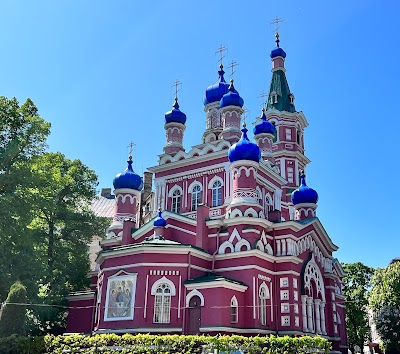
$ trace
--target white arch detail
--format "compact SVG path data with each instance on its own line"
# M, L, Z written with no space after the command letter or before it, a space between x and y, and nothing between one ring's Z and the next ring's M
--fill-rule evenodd
M261 289L264 289L265 291L266 297L264 298L269 299L270 299L270 292L268 287L264 281L263 282L260 286L259 289L259 297L261 294Z
M224 254L227 248L229 248L231 251L231 253L235 252L235 250L233 244L227 240L220 245L220 246L218 250L218 254Z
M182 187L178 186L180 185L175 184L169 191L168 196L171 197L173 196L173 193L177 190L179 190L181 195L183 195L183 191Z
M170 280L164 276L153 283L151 290L151 295L156 295L156 291L159 285L160 285L165 283L169 285L171 290L171 296L175 296L176 294L176 289L174 283Z
M235 248L235 252L240 252L243 245L246 246L247 250L250 250L251 248L249 241L246 241L248 240L242 238L241 240L236 243Z
M230 214L230 218L241 217L243 216L243 214L241 210L236 208L236 209L233 210Z
M258 214L255 209L251 208L249 208L245 211L244 216L247 217L251 217L258 218Z
M221 182L221 186L224 186L224 183L222 178L218 176L214 176L209 182L208 185L208 189L212 189L214 183L217 181Z
M197 296L199 297L201 301L200 305L203 306L204 306L204 296L196 289L194 289L188 293L186 297L186 307L189 307L189 304L192 297Z
M312 256L310 260L306 266L304 272L304 287L310 291L311 289L311 280L315 281L317 293L316 296L320 293L323 301L325 301L325 294L324 283L321 271L315 261L314 254L312 254Z
M203 186L200 182L195 180L195 181L192 182L188 187L188 192L191 193L192 193L194 187L196 186L200 186L200 190L203 191Z

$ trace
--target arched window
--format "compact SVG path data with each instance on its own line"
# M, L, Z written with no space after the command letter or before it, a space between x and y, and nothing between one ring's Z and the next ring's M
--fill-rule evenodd
M154 323L170 323L171 296L171 290L170 285L166 283L162 283L157 286L155 294L154 313Z
M180 213L181 205L181 191L178 189L174 191L172 195L172 212L176 213Z
M233 296L231 300L231 323L237 323L238 321L238 302L235 296Z
M197 210L197 207L200 203L201 205L201 189L200 185L195 185L192 190L192 205L191 210L193 211Z
M260 307L260 323L265 326L267 323L267 299L269 299L269 293L268 289L265 284L262 284L260 287L259 293Z
M218 180L214 182L212 186L212 207L216 207L222 205L222 185L221 181Z

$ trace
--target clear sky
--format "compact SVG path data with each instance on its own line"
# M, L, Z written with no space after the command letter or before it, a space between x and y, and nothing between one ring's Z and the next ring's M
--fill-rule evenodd
M277 16L284 18L281 30L281 46L287 53L286 66L289 85L296 98L296 109L304 112L310 124L305 133L306 154L312 161L307 170L307 184L318 191L320 199L317 213L331 238L341 249L334 255L344 262L361 262L374 267L385 267L391 259L400 255L400 233L396 222L399 215L398 198L400 117L398 113L400 68L398 59L400 30L399 19L400 2L363 0L307 1L166 1L103 0L69 1L14 1L2 1L0 12L1 53L0 58L0 95L17 98L22 103L28 96L35 102L41 115L53 125L48 149L61 152L71 159L78 158L97 172L100 181L99 188L112 187L112 178L126 167L127 147L130 141L135 141L134 158L135 171L140 173L150 166L155 165L165 143L164 116L173 103L173 83L177 79L183 82L179 97L180 109L188 115L184 143L186 148L199 143L205 127L205 117L202 101L205 88L217 80L218 56L214 53L222 43L227 49L225 66L234 59L239 65L235 77L235 86L243 98L251 121L261 112L260 92L268 90L271 76L269 52L275 46L272 20Z

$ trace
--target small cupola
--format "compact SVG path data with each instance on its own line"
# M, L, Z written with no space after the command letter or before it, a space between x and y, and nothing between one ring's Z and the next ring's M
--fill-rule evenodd
M220 106L221 108L229 106L237 106L241 108L243 107L244 103L244 101L235 88L233 84L234 80L232 78L230 81L230 85L226 94L224 94L220 101Z
M239 141L230 147L228 151L228 157L231 162L242 160L248 160L252 161L259 162L261 156L261 152L259 147L248 139L247 134L246 123L243 123L242 135Z
M296 206L296 205L305 203L310 204L316 204L318 201L318 193L313 189L307 186L304 173L303 172L300 176L301 180L301 184L297 189L293 191L291 195L291 199L294 205Z
M113 181L114 188L116 189L120 189L125 188L132 189L140 191L142 189L143 185L143 181L141 177L133 171L132 165L133 161L132 160L132 156L129 156L129 158L127 162L128 163L128 167L126 168L124 172L117 174Z

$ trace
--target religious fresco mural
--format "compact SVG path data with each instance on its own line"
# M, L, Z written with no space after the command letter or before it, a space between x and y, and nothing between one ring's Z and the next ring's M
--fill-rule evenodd
M105 315L105 320L122 320L133 319L133 315L134 309L133 305L134 301L134 294L136 283L136 276L132 275L127 276L118 276L108 279L107 293Z

